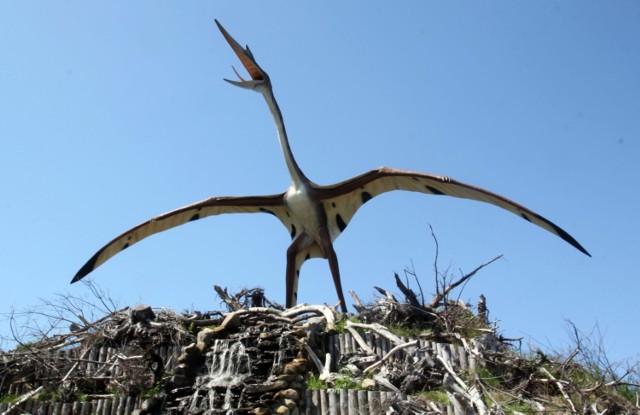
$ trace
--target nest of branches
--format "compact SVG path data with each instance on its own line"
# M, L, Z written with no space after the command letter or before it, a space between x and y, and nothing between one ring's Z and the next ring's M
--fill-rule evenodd
M185 317L164 309L154 312L150 307L139 306L114 311L95 321L81 325L75 322L71 324L69 332L29 342L22 342L15 350L0 354L0 396L20 396L23 401L39 394L41 399L46 397L68 402L76 400L79 395L87 396L111 394L136 395L152 389L162 379L168 359L173 358L171 350L193 340L194 336L185 328Z

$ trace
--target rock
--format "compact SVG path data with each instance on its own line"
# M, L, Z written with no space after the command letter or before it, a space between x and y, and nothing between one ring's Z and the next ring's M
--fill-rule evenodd
M276 399L283 399L298 400L300 395L298 391L296 389L288 388L290 389L285 389L278 392L274 395L275 400Z
M281 405L276 408L276 413L279 415L290 415L291 413L290 409L286 406L285 405Z
M179 365L176 367L176 374L185 374L189 372L197 370L198 369L192 369L200 366L204 363L205 359L205 355L199 349L196 344L192 343L184 348L182 354L178 357L178 361Z
M236 328L240 326L241 321L239 315L235 313L231 313L226 316L221 324L217 329L226 330Z
M254 408L252 413L255 415L269 415L272 413L270 409L263 407L258 407Z
M284 368L284 372L285 374L289 374L304 373L306 370L307 364L307 360L302 358L296 358L291 362L287 363Z
M260 384L252 384L246 385L244 391L245 393L254 394L284 389L288 387L288 382L281 380L276 380L272 382L267 382Z
M207 327L198 332L197 337L197 347L201 353L205 353L208 348L212 345L217 337L219 327L216 327L216 329L212 329Z
M290 388L301 390L304 389L305 385L305 383L304 382L294 381L295 382L290 382L289 387L290 385Z
M183 363L187 361L192 357L196 355L200 355L201 351L198 349L196 344L195 343L191 343L183 348L183 354L179 356L178 361L178 363Z
M289 333L293 336L300 338L306 338L308 334L307 330L300 328L301 329L293 330Z
M270 350L278 350L280 345L276 342L271 340L261 340L257 345L257 347L261 350L265 351Z
M192 379L188 377L181 374L175 374L171 379L171 383L175 386L179 388L187 386L190 386L192 382Z
M362 380L362 388L366 390L371 390L375 388L376 386L376 381L372 379L367 379L369 378Z
M284 403L290 410L293 410L297 406L295 401L291 399L286 399L285 398Z
M288 382L293 382L298 380L299 376L300 375L290 374L280 374L275 377L274 380L280 380Z

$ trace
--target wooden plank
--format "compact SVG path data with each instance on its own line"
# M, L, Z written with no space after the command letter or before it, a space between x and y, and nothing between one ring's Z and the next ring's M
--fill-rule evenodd
M357 415L359 414L358 407L357 391L352 389L348 390L348 415Z
M377 415L383 413L381 412L380 401L380 396L378 391L367 391L368 404L369 408L369 414L372 415Z
M369 413L368 400L368 396L367 391L362 390L358 390L360 391L357 391L358 402L358 406L359 414L362 415L368 415Z
M339 391L339 400L340 414L342 415L346 415L348 412L348 393L346 389L342 389L340 390Z
M329 414L332 415L339 415L339 398L338 393L337 391L333 389L328 389L327 392L329 399Z

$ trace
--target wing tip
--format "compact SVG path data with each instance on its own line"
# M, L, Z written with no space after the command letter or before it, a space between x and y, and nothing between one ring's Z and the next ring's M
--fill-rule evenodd
M96 267L96 263L98 258L102 251L99 251L84 264L81 268L76 274L70 283L72 284L79 281L94 270Z
M574 238L567 232L558 226L548 221L555 230L557 235L561 237L561 238L587 256L592 257L590 253Z
M576 248L589 257L592 257L592 255L583 247L578 243L576 241L576 245L574 245Z
M74 277L71 282L70 284L73 284L81 280L85 275L81 274L83 273L78 272Z

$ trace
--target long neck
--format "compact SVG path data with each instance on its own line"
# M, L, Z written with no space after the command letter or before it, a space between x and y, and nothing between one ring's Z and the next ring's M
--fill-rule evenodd
M272 114L276 125L278 137L280 142L282 152L294 186L299 187L308 186L309 181L303 173L295 160L289 144L287 135L282 114L280 110L274 95L270 88L263 94L263 95Z

